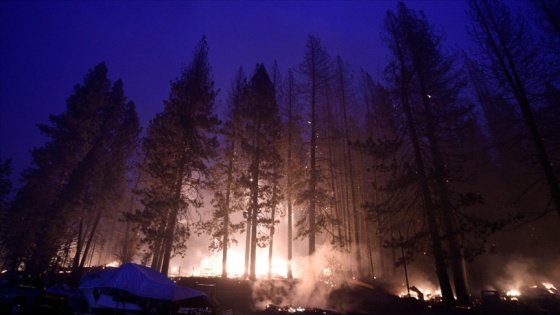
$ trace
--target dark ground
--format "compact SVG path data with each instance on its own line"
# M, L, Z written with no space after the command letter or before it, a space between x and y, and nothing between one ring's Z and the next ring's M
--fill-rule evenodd
M527 301L501 301L494 303L479 303L477 297L473 297L473 305L469 308L449 308L442 304L430 304L411 299L402 299L386 292L381 288L352 284L348 284L332 290L326 291L320 288L316 289L315 298L326 299L326 307L322 309L312 309L307 305L292 305L296 307L304 307L308 309L304 312L296 312L295 314L389 314L420 314L449 315L460 314L485 315L501 314L530 315L560 315L560 297L556 296L550 298ZM260 305L265 305L268 300L275 301L274 295L289 295L298 281L276 280L270 280L265 286L261 281L259 288L267 287L266 293L262 288L259 292L253 292L251 282L244 280L213 278L188 278L176 279L178 284L203 290L211 289L210 296L214 296L222 313L231 310L231 314L237 315L268 314L279 313L290 314L287 310L281 309L286 304L275 303L279 308L265 310L263 306L255 308L255 300ZM215 286L205 287L200 284L212 284Z
M450 308L441 303L432 303L422 302L412 298L401 298L389 293L381 283L369 285L355 281L346 282L333 289L322 282L318 282L312 289L307 291L297 290L306 284L296 280L261 280L255 283L245 280L212 278L185 277L174 279L177 284L197 289L205 292L214 300L216 305L214 314L235 315L259 315L280 314L293 315L322 314L326 315L347 314L364 314L383 315L387 314L420 315L492 315L496 314L517 315L560 315L560 294L535 297L525 300L514 301L498 300L491 302L482 303L479 296L473 296L473 304L468 308ZM301 305L295 304L295 300L302 301L315 301L316 305L311 302ZM274 307L265 310L267 303L274 303ZM285 307L290 304L294 307L290 311ZM295 307L302 307L306 309L297 311ZM7 310L0 310L1 315ZM42 312L38 314L48 314Z

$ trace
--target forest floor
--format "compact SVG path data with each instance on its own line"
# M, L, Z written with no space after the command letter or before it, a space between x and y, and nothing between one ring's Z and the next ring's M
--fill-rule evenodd
M490 315L494 314L553 315L560 315L560 298L544 301L508 302L504 301L490 304L479 303L475 300L470 308L450 308L440 303L432 303L422 302L412 298L401 298L389 293L384 289L369 285L361 285L356 281L330 289L315 286L310 290L300 290L304 283L285 280L274 280L251 282L244 280L213 278L182 278L176 280L178 284L189 286L207 292L217 303L222 314L242 315L265 314L351 314L421 314L442 314L457 314Z

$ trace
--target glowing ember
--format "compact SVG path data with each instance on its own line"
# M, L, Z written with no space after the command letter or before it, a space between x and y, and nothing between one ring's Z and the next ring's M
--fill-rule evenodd
M557 291L557 289L552 283L544 282L541 284L547 289L549 293L554 294L554 291Z
M420 300L435 300L441 297L441 290L438 289L434 291L428 288L415 288L420 292L418 292L413 289L410 290L410 297ZM401 292L397 294L400 298L403 298L408 297L408 293L406 292Z
M111 262L106 264L106 267L119 267L119 265L120 265L118 261L113 261Z
M518 297L521 295L519 291L517 290L510 290L506 292L506 296L511 300L518 300Z

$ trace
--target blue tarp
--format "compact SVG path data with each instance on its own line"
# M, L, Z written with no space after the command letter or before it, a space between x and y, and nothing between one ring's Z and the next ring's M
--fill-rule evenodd
M97 273L88 274L83 276L80 285L80 289L95 288L111 288L123 290L135 295L142 297L172 301L176 301L205 296L203 292L190 288L179 286L162 274L150 268L140 265L131 263L127 263L115 269L110 269Z

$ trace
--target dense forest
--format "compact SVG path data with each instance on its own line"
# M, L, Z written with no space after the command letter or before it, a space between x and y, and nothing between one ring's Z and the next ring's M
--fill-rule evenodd
M162 108L142 131L133 101L128 101L121 80L109 81L107 64L101 62L90 70L66 100L66 110L37 127L50 140L32 151L32 165L21 174L22 187L15 191L10 180L10 160L0 161L0 263L3 270L19 270L28 274L54 273L65 270L79 274L84 268L105 263L105 259L140 262L168 275L172 258L189 255L188 238L197 237L208 240L209 249L222 253L222 277L227 277L228 248L240 242L245 242L244 278L256 279L256 249L269 248L269 266L278 241L287 245L287 278L293 278L293 241L303 241L311 258L323 244L349 258L334 263L336 271L364 281L400 276L402 266L414 265L435 277L445 303L468 304L470 286L487 284L496 269L479 268L497 256L506 261L518 254L530 259L543 276L558 275L560 214L560 2L552 0L528 0L532 14L511 10L504 1L468 0L470 51L456 51L446 46L443 35L422 12L409 9L403 2L385 15L381 37L389 53L381 78L362 70L356 71L343 56L331 56L319 37L308 35L299 66L285 70L275 63L267 67L257 60L254 69L240 69L232 77L224 106L218 107L207 40L203 35L178 77L170 82L169 95ZM286 225L285 240L274 237Z

